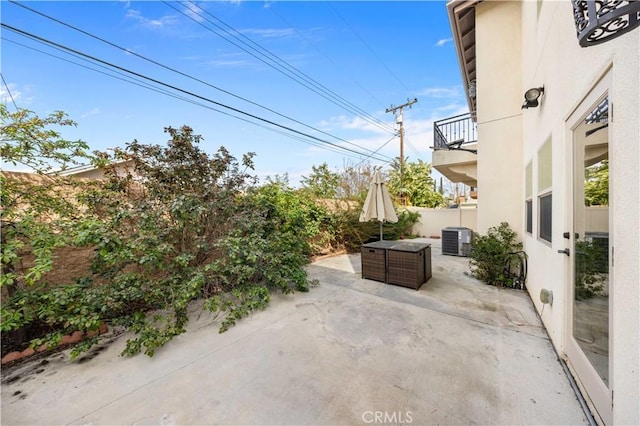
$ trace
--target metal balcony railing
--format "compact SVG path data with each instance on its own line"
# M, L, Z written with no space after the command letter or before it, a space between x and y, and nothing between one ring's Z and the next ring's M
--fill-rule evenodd
M436 121L433 126L434 132L434 144L433 149L438 150L460 150L477 153L476 149L464 147L470 144L477 143L477 126L471 113L463 114Z

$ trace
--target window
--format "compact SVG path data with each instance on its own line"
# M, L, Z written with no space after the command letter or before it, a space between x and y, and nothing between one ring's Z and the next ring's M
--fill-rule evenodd
M538 219L538 237L542 240L552 243L552 196L551 192L552 184L552 141L550 137L538 151L537 163Z
M552 146L551 139L548 139L538 152L538 191L545 191L549 189L552 185Z
M539 237L544 240L550 242L552 241L552 194L550 193L539 197L538 201L539 207Z
M526 230L527 233L532 234L533 220L532 213L533 215L533 209L532 196L533 192L532 183L532 163L531 162L526 166L525 185L525 200L526 206L525 210L526 218L525 216Z

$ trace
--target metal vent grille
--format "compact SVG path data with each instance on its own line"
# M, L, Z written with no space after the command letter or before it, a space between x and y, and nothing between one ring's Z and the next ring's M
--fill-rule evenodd
M442 229L442 254L447 255L455 255L455 256L459 255L458 230L450 230Z

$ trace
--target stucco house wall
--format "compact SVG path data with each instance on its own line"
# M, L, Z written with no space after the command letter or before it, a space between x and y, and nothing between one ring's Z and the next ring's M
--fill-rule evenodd
M521 66L521 34L520 19L522 6L520 2L482 2L476 6L476 25L477 113L478 144L477 165L478 187L478 215L477 222L478 232L485 234L489 228L506 221L516 230L522 229L523 221L523 205L515 201L523 198L522 173L521 112L520 107L522 95Z
M464 80L474 75L477 98L468 97L470 107L476 107L478 131L478 196L477 230L481 233L502 221L508 221L521 237L529 259L527 289L558 353L567 363L598 421L608 424L640 424L640 27L598 45L581 48L576 33L572 3L549 0L512 1L452 0L447 5ZM580 231L584 239L587 231L609 233L608 319L593 319L589 326L604 327L597 335L606 341L608 367L595 371L573 335L573 277L575 232ZM605 153L609 161L609 206L585 207L583 199L573 196L582 192L585 155L583 144L588 144L590 157L594 162ZM606 93L609 103L608 128L587 141L583 113ZM540 196L552 194L551 233L540 238ZM539 106L521 110L526 90L544 86ZM553 292L553 304L542 305L540 294L542 288ZM532 203L532 230L527 229L527 199ZM580 139L580 154L575 154L575 160L580 166L574 171L574 136ZM572 130L580 123L580 132Z
M638 100L640 96L640 28L600 45L582 48L578 45L570 2L545 1L541 2L524 2L522 8L522 93L530 87L544 86L545 91L539 108L524 110L522 120L523 164L531 163L537 169L537 152L546 141L552 140L553 240L550 244L538 238L535 219L532 234L523 233L524 246L530 257L528 288L539 312L543 310L538 296L542 288L553 290L555 304L545 307L541 317L556 347L563 351L566 346L568 329L567 304L572 303L568 289L568 257L557 252L571 245L561 236L571 226L572 142L569 118L591 89L609 72L611 77L609 96L613 106L613 117L610 121L609 135L611 240L615 250L612 282L610 286L611 309L610 314L612 344L610 358L612 373L610 388L614 390L613 419L614 424L640 424L640 295L639 291L640 251L640 108ZM533 195L537 193L535 177ZM533 211L537 211L535 195Z

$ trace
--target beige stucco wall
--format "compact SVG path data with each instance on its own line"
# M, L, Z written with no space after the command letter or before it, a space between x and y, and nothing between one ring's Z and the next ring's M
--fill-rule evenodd
M591 206L589 207L585 207L582 215L577 215L584 217L584 228L592 232L609 232L609 225L608 221L609 217L609 210L608 206Z
M520 201L523 197L521 126L522 82L521 73L521 31L520 26L521 2L482 2L476 8L476 35L477 107L478 141L479 148L477 162L478 190L478 231L482 233L506 220L513 229L521 230L523 221L523 206Z
M612 351L610 357L612 368L611 388L614 392L613 424L640 424L640 274L640 171L640 83L640 29L597 46L582 48L578 45L570 2L544 1L538 17L537 2L523 3L522 94L527 88L544 85L545 90L540 107L523 111L522 129L523 141L523 164L533 161L533 170L537 168L536 152L550 136L553 142L553 242L549 244L536 238L537 231L535 219L533 234L524 236L525 248L529 255L529 275L527 285L538 310L543 310L538 297L541 288L548 288L554 292L554 305L545 307L542 318L555 346L562 352L565 348L568 326L567 310L569 258L556 252L571 245L561 236L571 226L570 209L572 139L567 119L608 69L611 68L612 84L609 94L615 114L609 128L610 202L611 239L615 250L612 282L610 286L612 335ZM536 179L534 179L534 220L536 209Z
M478 209L474 208L438 209L434 209L418 207L408 207L409 211L414 211L420 213L420 218L418 223L412 229L413 233L423 237L428 237L435 236L440 237L442 229L450 226L457 227L465 227L477 231L477 215Z

